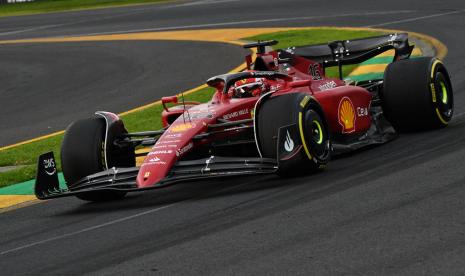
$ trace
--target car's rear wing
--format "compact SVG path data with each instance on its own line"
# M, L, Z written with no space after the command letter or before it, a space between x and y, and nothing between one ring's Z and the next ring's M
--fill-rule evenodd
M392 34L361 39L333 41L325 44L295 47L280 51L280 58L286 58L286 54L293 54L307 58L322 64L323 68L334 66L339 66L351 64L357 64L367 60L389 50L394 49L395 53L393 61L410 58L414 46L409 44L407 32L406 33Z
M409 45L407 33L401 33L399 34L392 34L368 38L349 40L332 41L327 44L295 47L293 50L294 54L305 57L324 64L327 66L331 66L338 65L338 61L340 61L344 64L352 64L364 61L391 49L395 49L395 59L404 59L409 57L412 51L414 46Z

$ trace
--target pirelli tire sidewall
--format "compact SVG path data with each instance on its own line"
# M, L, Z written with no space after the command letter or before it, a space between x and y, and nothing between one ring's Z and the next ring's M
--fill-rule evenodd
M331 151L330 136L327 123L322 109L318 102L310 95L305 93L289 93L273 97L268 96L260 101L255 110L255 119L256 137L259 149L263 157L270 158L277 158L277 143L279 127L295 124L298 129L301 148L299 152L293 158L279 164L278 174L285 174L298 172L305 173L324 169L330 159ZM321 132L321 136L314 134L315 129Z
M303 138L303 142L305 142L304 149L305 154L308 159L315 164L316 168L323 169L329 161L331 156L331 146L329 128L322 109L318 103L312 97L309 102L301 111L298 116L299 124L299 133Z
M103 118L91 117L93 118L82 119L74 122L66 129L63 141L61 147L61 164L65 180L68 187L72 190L72 184L89 175L102 171L106 169L104 161L105 152L104 141L106 126ZM86 192L75 196L83 200L96 202L114 200L123 198L127 192L121 191L95 191L93 192Z
M436 58L426 57L398 61L390 64L389 64L385 71L384 80L384 86L381 96L384 112L386 117L397 130L404 131L426 130L439 128L447 126L453 115L453 108L454 102L452 85L446 68L442 62Z

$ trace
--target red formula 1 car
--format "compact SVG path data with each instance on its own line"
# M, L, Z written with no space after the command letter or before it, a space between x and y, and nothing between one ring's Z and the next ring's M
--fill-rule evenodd
M247 57L248 70L238 73L221 75L210 78L206 83L217 90L210 101L202 104L181 101L177 96L162 98L164 109L162 114L163 130L128 133L119 117L110 112L97 112L95 117L74 122L67 128L61 151L62 169L68 188L60 190L53 152L40 155L35 191L39 200L73 195L85 200L98 201L122 198L127 192L158 188L180 181L240 175L274 173L285 175L298 170L308 172L324 169L333 154L354 150L367 145L382 144L394 138L398 131L441 128L447 125L453 114L453 95L449 75L441 61L434 58L409 59L413 46L409 45L407 34L393 34L385 36L349 41L337 41L327 44L266 51L277 41L261 42L245 45L246 48L257 48L257 58ZM348 84L342 80L342 65L357 64L391 49L395 49L395 55L385 71L384 78ZM140 167L135 165L138 147L151 147ZM328 78L325 74L326 68L338 66L340 78ZM168 108L167 103L176 104Z

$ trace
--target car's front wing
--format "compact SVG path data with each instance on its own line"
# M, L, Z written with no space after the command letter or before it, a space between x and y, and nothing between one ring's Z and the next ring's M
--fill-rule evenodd
M75 183L69 184L67 188L60 188L53 153L49 152L40 156L38 162L38 168L35 186L35 193L38 199L48 199L76 195L89 192L106 190L125 191L130 192L161 188L177 182L210 178L259 174L267 174L276 172L278 167L275 159L261 158L240 158L212 156L208 158L186 161L180 161L175 164L168 175L159 182L149 187L141 188L137 187L136 180L139 169L138 167L128 168L114 168L87 176Z

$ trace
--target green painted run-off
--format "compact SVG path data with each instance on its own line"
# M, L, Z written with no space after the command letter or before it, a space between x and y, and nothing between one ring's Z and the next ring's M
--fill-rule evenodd
M2 188L0 188L0 195L34 195L34 187L35 179L9 186ZM58 176L61 188L65 188L65 182L62 173L59 173Z

